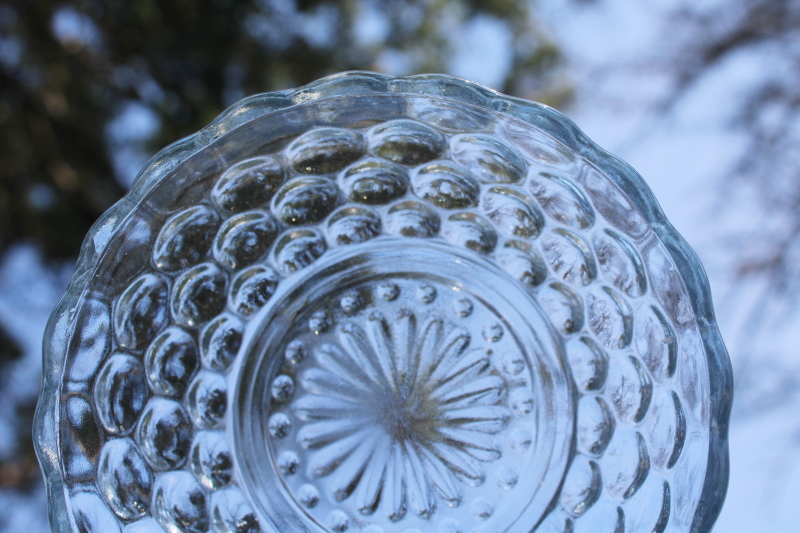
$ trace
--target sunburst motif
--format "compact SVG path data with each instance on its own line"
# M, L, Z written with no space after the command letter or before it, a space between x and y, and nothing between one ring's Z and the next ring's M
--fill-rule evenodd
M431 318L418 325L415 314L404 310L390 326L385 318L375 313L362 325L352 321L337 328L334 342L318 344L314 351L316 365L302 373L299 383L304 390L293 403L294 414L304 422L297 435L298 443L308 451L307 474L309 478L326 478L326 485L338 501L349 500L363 513L369 514L379 510L395 522L409 511L427 519L441 501L450 506L460 504L463 484L474 485L482 483L485 477L483 464L498 459L501 453L492 437L506 427L510 414L506 406L506 382L491 369L488 352L482 348L470 349L470 336L465 329L446 326L441 318Z

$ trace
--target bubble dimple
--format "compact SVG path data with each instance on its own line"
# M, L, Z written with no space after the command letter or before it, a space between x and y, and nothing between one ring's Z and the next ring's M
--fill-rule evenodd
M439 232L440 226L440 219L434 210L422 204L412 201L397 203L391 207L387 214L387 229L391 234L409 237L433 237Z
M564 509L573 516L582 516L598 500L602 487L600 470L596 463L581 456L577 456L573 461L567 474L561 493L561 503Z
M271 387L271 394L273 399L278 402L285 402L289 400L293 397L295 390L295 384L291 377L287 375L278 375L273 381Z
M527 366L523 355L517 351L508 351L501 356L501 368L508 376L517 376L523 372Z
M422 123L406 119L400 119L383 123L371 129L367 135L371 153L395 162L407 165L414 165L426 162L436 158L442 151L446 143L443 135L434 129Z
M569 231L557 228L544 238L541 245L545 256L554 273L562 278L566 282L578 285L588 285L596 276L596 267L591 252L583 238Z
M252 315L267 303L274 293L279 283L279 276L271 267L256 265L239 272L233 280L231 289L230 304L235 311L245 316Z
M206 498L203 489L190 473L185 471L174 471L160 474L155 482L152 503L153 515L168 532L193 533L206 533L209 524L206 508Z
M498 264L507 272L512 276L527 286L535 286L540 284L546 279L547 271L544 261L538 251L533 246L526 242L515 240L508 240L495 250L495 258Z
M480 203L482 210L501 232L510 236L522 238L534 238L539 235L544 224L543 215L528 196L512 188L506 187L491 187L483 196Z
M493 515L494 507L490 500L481 496L475 498L470 505L470 512L472 516L478 519L487 519Z
M273 210L281 221L287 224L294 225L310 224L321 220L331 212L336 205L338 191L335 182L327 178L309 177L302 177L289 182L283 186L273 200Z
M124 529L124 533L167 533L154 518L148 516L146 517L126 525ZM103 530L104 533L107 530Z
M592 456L600 456L605 450L613 435L615 427L615 420L607 404L600 396L586 395L579 399L577 417L577 442L578 448L582 453Z
M285 172L279 158L274 156L262 156L238 162L223 173L211 192L211 197L222 211L233 213L245 211L266 205L285 179Z
M201 347L201 355L204 365L211 369L221 371L226 370L235 357L241 345L243 333L243 325L241 320L232 315L226 313L221 315L206 325L200 335Z
M660 310L653 306L647 306L639 310L635 323L636 328L636 347L642 361L657 381L666 380L674 374L677 364L677 355L678 351L676 334L669 322Z
M167 282L162 278L154 274L144 274L132 282L119 298L114 309L113 318L114 328L118 342L122 347L137 350L150 341L168 320L167 300L168 292Z
M673 467L677 461L682 451L686 435L686 422L680 400L674 392L660 389L655 394L644 422L650 453L654 466L662 471Z
M620 419L635 423L643 419L649 406L653 390L652 383L646 371L640 362L635 357L621 354L614 354L609 366L608 378L605 390L605 394L612 404Z
M117 516L129 520L142 517L148 512L152 485L152 476L148 467L133 441L127 437L108 441L103 447L98 464L97 479L96 483L103 497Z
M325 311L320 310L313 313L309 319L308 324L309 331L315 334L324 333L331 327L332 323L330 315Z
M275 260L281 271L286 274L291 274L308 266L318 259L327 249L325 239L315 230L304 230L288 231L280 237L275 249Z
M176 280L171 302L172 315L179 324L191 327L199 326L221 312L225 305L227 282L227 275L212 263L203 263L186 271Z
M532 397L529 391L522 389L514 389L509 396L509 404L516 415L521 416L529 414L533 410L534 402Z
M463 134L454 136L450 142L452 158L467 169L482 183L515 183L521 180L526 172L526 165L520 154L510 146L492 136L483 134Z
M537 175L531 176L529 180L530 190L538 201L544 212L558 222L579 229L585 229L593 225L595 220L595 215L588 201L580 190L568 179L545 172L541 172Z
M93 533L121 533L121 527L118 520L99 496L93 492L83 491L73 495L70 500L72 514L75 524L80 532Z
M379 235L381 231L381 222L379 217L369 209L354 207L346 207L339 210L332 215L328 223L328 233L332 242L339 246L344 245L357 244L373 238Z
M603 287L602 289L592 291L587 297L587 308L589 327L606 348L620 349L625 348L631 342L632 334L632 313L629 305L624 299L608 287Z
M330 512L327 517L326 521L330 530L336 533L342 533L348 530L350 525L350 520L346 513L338 509Z
M576 385L583 391L591 391L600 390L604 385L608 371L608 357L601 347L589 337L579 337L568 342L566 351Z
M250 265L264 256L268 251L278 232L278 224L272 215L264 211L255 211L242 213L230 218L222 225L215 239L213 250L214 258L221 264L231 269L238 269Z
M408 188L408 175L406 169L395 164L376 159L366 159L356 163L344 171L339 177L339 184L346 198L353 202L372 205L382 205L401 197L405 194Z
M295 171L304 174L323 174L338 171L361 157L365 151L365 144L361 134L353 130L337 128L316 128L302 135L290 144L286 151L287 158Z
M192 427L188 417L182 406L176 401L163 398L152 398L147 404L141 417L137 431L137 440L144 456L152 468L156 470L164 470L179 467L183 462L188 452L192 434Z
M183 393L199 365L196 343L191 334L176 326L170 326L161 333L152 343L145 354L145 368L148 382L155 393L165 396L177 396Z
M415 169L412 175L412 187L415 195L437 207L445 209L459 209L473 206L477 204L479 188L472 178L464 170L448 161L437 161Z
M291 429L291 422L287 415L283 413L275 413L270 418L268 424L268 429L273 438L285 438L289 433Z
M148 398L149 392L144 367L138 359L126 354L118 353L112 355L103 366L98 374L94 389L95 407L100 421L104 429L111 434L124 434L132 429Z
M601 460L601 466L604 477L603 481L606 489L614 497L620 500L628 499L635 494L645 481L650 471L650 460L644 439L637 431L617 431Z
M580 331L583 327L584 322L583 307L582 302L579 295L569 287L561 283L552 283L542 288L538 300L550 318L551 322L564 333L569 334Z
M451 215L446 220L442 229L442 235L450 242L458 246L462 246L480 253L488 253L493 250L497 242L497 235L492 226L485 220L481 217L472 213L466 212Z
M502 467L498 474L498 485L505 490L509 490L515 487L518 481L519 477L516 471L508 467Z
M195 436L191 447L189 464L192 471L200 483L210 489L215 490L226 486L231 482L233 475L233 457L224 433L220 431L199 431Z
M261 533L261 529L255 512L242 492L237 487L232 487L216 492L211 495L210 510L210 518L215 531L219 533Z
M206 371L200 371L189 387L187 397L188 410L194 422L198 427L207 428L213 428L220 427L223 423L227 406L227 382L224 377L217 373Z
M632 245L616 233L607 229L602 232L598 232L593 239L593 244L601 272L615 287L627 295L634 298L642 295L646 290L646 277L641 259Z
M172 271L179 270L198 263L207 253L214 235L219 224L219 217L214 211L203 205L193 206L170 217L161 229L153 247L153 261L156 267L165 271Z
M513 430L511 435L510 444L512 451L518 454L522 454L530 448L532 444L533 438L529 430L520 427Z

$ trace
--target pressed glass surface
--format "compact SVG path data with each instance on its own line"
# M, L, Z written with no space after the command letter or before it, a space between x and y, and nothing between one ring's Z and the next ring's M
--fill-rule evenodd
M348 72L291 92L260 95L236 104L206 129L157 155L125 198L97 223L86 241L72 286L52 317L45 340L45 388L37 413L36 442L49 487L52 526L58 531L149 532L300 532L429 533L709 531L723 501L727 478L727 422L731 393L729 362L714 322L705 276L694 254L668 224L641 178L624 163L596 147L564 117L546 106L506 97L474 84L445 76L394 77Z

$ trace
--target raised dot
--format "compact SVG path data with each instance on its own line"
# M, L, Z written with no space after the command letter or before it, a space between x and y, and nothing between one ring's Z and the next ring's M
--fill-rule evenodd
M210 428L220 427L223 423L227 406L227 380L219 374L207 371L201 371L189 386L187 398L188 411L197 427Z
M330 512L327 517L326 521L330 530L336 533L341 533L348 530L350 524L350 520L346 513L338 509Z
M473 305L472 301L468 298L460 298L453 303L453 310L456 316L463 318L468 317L472 313L473 309Z
M494 505L487 499L483 497L478 497L470 504L470 512L472 516L478 519L487 519L494 513Z
M215 239L213 250L214 258L222 265L235 270L250 265L264 256L268 251L278 232L278 223L269 213L262 211L249 211L232 217L222 225Z
M296 496L299 502L306 508L314 508L319 503L320 497L318 489L312 485L308 484L304 484L297 490Z
M273 210L281 221L287 224L296 225L310 224L321 220L331 212L336 204L338 191L335 182L327 178L309 177L302 177L289 182L283 186L273 200Z
M423 284L417 288L417 297L420 302L427 304L432 303L436 298L437 292L434 286L427 284Z
M510 490L516 486L518 479L518 475L515 471L508 467L502 467L498 474L498 486L506 490Z
M165 396L177 396L183 394L199 365L199 361L196 344L191 334L176 326L170 326L157 336L148 349L144 357L146 374L151 387L155 393Z
M221 312L225 305L227 282L227 276L214 263L203 263L186 271L176 280L171 302L172 314L177 322L188 327L196 327L209 320Z
M361 157L365 151L365 144L361 134L355 131L345 129L324 127L312 130L302 135L290 144L286 151L287 158L295 171L306 174L323 174L338 171Z
M206 255L219 223L219 216L213 211L204 205L197 205L175 214L166 221L160 231L153 248L153 261L156 267L165 271L173 271L182 269L198 263Z
M363 308L365 304L364 300L358 291L350 291L342 296L339 303L341 308L346 315L351 315L357 312Z
M285 438L289 433L291 429L291 421L284 413L275 413L269 418L268 429L271 435L275 438Z
M389 282L383 282L378 286L377 291L379 297L385 301L394 301L399 296L400 292L399 286L397 284Z
M305 358L307 354L307 351L303 343L299 340L293 340L288 344L284 354L287 361L292 364L298 364L302 362Z
M446 143L443 135L431 127L416 121L405 119L400 119L383 123L371 129L367 134L371 153L401 164L414 165L429 161L436 158L442 151Z
M227 486L233 478L233 457L225 435L222 431L199 431L195 436L191 447L189 463L190 468L200 483L207 488L214 490Z
M133 281L117 300L113 315L114 330L119 343L123 347L131 349L139 349L150 341L168 320L167 298L168 294L168 287L164 278L153 274L144 274Z
M280 402L285 402L291 399L295 391L295 384L291 377L284 375L278 375L273 381L271 387L271 394L274 400Z
M405 194L408 188L408 179L407 172L404 168L388 162L375 159L368 159L357 162L347 169L340 175L339 182L344 194L350 201L372 205L382 205L401 197Z
M326 311L315 311L311 316L308 323L309 331L315 334L318 334L326 332L332 324L331 318Z
M283 451L279 456L277 460L277 464L280 471L284 476L290 476L298 472L300 462L299 458L295 452L291 451Z
M494 343L499 341L502 337L504 333L503 327L498 323L493 323L487 325L483 327L482 332L484 339L488 342Z
M232 283L230 298L230 305L237 312L245 316L252 315L267 303L274 293L280 280L279 276L271 267L258 265L243 270L237 274Z
M274 156L262 156L238 162L223 173L211 192L211 197L222 211L234 213L256 208L267 204L282 183L285 177L285 172L279 158Z
M118 353L112 355L103 366L98 374L94 389L95 406L99 420L106 431L112 434L125 434L132 429L148 398L149 392L144 367L138 359L129 355Z
M214 370L222 371L226 370L235 357L241 345L243 333L243 326L242 321L230 314L222 314L207 324L200 334L201 356L204 365Z
M505 373L511 376L516 376L522 373L526 369L526 364L523 355L517 351L508 351L501 356L501 367Z
M153 492L152 511L153 515L168 532L203 533L208 529L209 523L206 507L206 498L203 489L190 473L185 471L174 471L161 474L156 480Z

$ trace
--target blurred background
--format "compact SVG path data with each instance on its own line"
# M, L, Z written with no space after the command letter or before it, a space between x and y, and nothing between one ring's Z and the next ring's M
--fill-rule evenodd
M44 487L31 444L31 423L41 379L41 338L48 315L67 286L83 237L95 219L123 195L154 152L206 125L227 106L252 93L296 87L337 71L359 69L398 74L445 72L471 79L506 93L547 103L567 114L598 144L632 164L651 186L669 218L697 252L709 274L720 326L734 365L736 392L731 429L731 481L727 500L715 532L796 531L795 507L800 494L800 125L800 0L537 0L386 0L382 1L252 0L0 0L0 532L48 532Z

